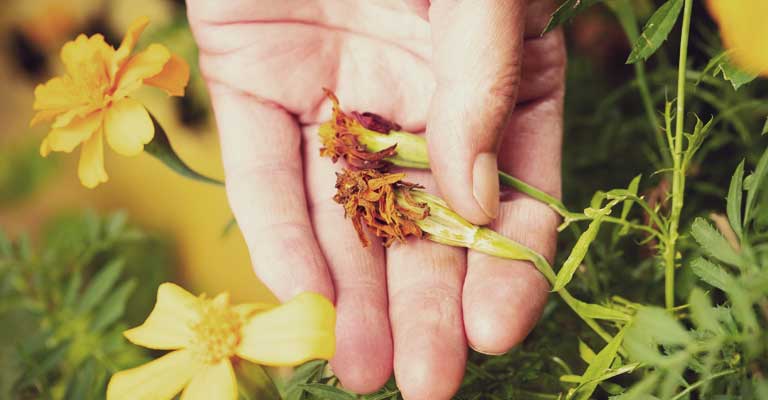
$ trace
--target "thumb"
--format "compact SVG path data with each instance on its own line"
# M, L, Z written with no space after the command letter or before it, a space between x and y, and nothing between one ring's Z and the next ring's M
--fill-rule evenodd
M496 154L502 130L515 104L521 71L521 59L525 19L525 0L433 0L429 12L433 41L433 70L436 80L436 88L431 103L427 123L427 134L431 167L441 192L453 209L473 223L485 225L497 216L499 204L499 186Z

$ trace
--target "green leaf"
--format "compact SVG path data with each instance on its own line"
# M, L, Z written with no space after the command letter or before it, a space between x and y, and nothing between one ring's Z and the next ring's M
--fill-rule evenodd
M578 344L579 354L581 359L588 364L591 364L596 355L592 349L585 343L579 339L579 346Z
M669 0L657 9L645 25L641 34L634 43L630 54L626 62L630 64L643 60L645 60L655 52L667 38L678 18L683 6L683 0Z
M135 288L137 283L134 278L118 287L97 310L94 315L91 324L91 329L95 331L101 331L116 321L124 314L127 301Z
M599 231L604 214L598 214L596 218L591 222L585 232L580 236L571 252L558 273L552 291L558 291L565 287L572 279L575 272L582 262L591 244L595 239Z
M261 366L248 362L242 362L237 364L236 369L238 386L241 394L246 400L280 400L281 398L277 389L272 379Z
M644 307L637 312L631 328L644 334L652 337L657 344L672 345L682 345L689 344L692 340L690 335L686 329L665 310L657 307Z
M756 169L749 177L749 183L745 180L744 184L747 190L747 198L745 207L743 223L745 227L750 222L757 197L756 196L768 172L768 147L766 149L758 162Z
M703 290L699 288L694 288L691 292L689 299L689 303L691 310L691 317L698 329L706 330L716 334L724 333L719 323L717 315L713 308L709 298Z
M761 135L764 135L768 134L768 117L766 117L766 119L763 128L761 132Z
M621 219L625 221L630 212L632 207L635 203L633 199L630 198L624 202L622 206ZM636 196L638 192L640 182L642 175L637 175L630 183L627 189L632 195ZM622 227L620 234L625 234L629 232L629 227L630 226L626 225Z
M715 68L718 67L727 56L728 52L724 50L712 57L705 67L701 72L697 80L695 81L694 86L698 86L705 75L712 71L713 71L713 76L716 76L716 72Z
M117 281L121 274L124 266L124 260L120 259L116 259L111 262L101 269L97 275L93 279L83 294L77 309L77 313L82 315L87 313L93 309L95 305L102 301L105 296L112 288Z
M659 371L655 371L646 375L641 381L637 383L624 394L610 398L610 400L659 400L658 398L650 394L656 386L661 375Z
M304 398L304 390L299 385L318 379L323 372L326 362L323 360L312 360L296 368L290 379L286 385L285 400L300 400Z
M696 258L691 264L692 271L703 281L714 287L719 289L727 293L731 290L735 283L734 278L729 273L719 266L703 258Z
M312 384L304 384L298 385L305 391L325 400L356 400L356 396L339 388L320 383L314 383Z
M743 266L744 262L743 258L735 251L724 237L708 222L704 219L699 217L694 222L691 227L691 233L702 249L707 254L725 263L736 266Z
M713 74L715 76L719 73L721 73L724 79L730 82L735 90L737 90L742 86L749 83L757 78L757 74L746 72L740 69L733 64L727 56L721 60Z
M714 118L712 118L705 124L703 124L700 118L696 115L696 122L693 134L685 134L687 141L687 146L684 152L683 163L683 168L687 168L696 153L704 142L704 140L712 125Z
M732 286L727 294L732 304L732 311L734 317L741 325L746 334L751 335L759 332L759 324L754 313L753 304L750 298L750 293L738 284Z
M550 19L542 34L550 31L572 18L579 13L594 5L603 1L604 0L566 0L553 14Z
M727 214L731 227L739 238L743 237L742 220L743 190L744 170L744 161L743 159L734 172L731 179L727 199Z
M614 337L594 358L587 369L582 376L582 386L578 389L577 400L589 400L596 388L599 382L594 379L604 374L611 366L615 358L622 343L626 330L626 328L618 332Z
M620 311L597 304L584 302L573 297L570 301L571 305L576 312L583 317L595 319L611 320L616 321L627 321L631 319L630 316Z
M149 154L153 156L159 160L172 170L177 173L185 177L207 183L218 185L224 185L222 181L207 177L191 169L177 154L171 145L166 133L154 116L150 113L153 122L155 127L155 135L151 142L145 145L144 150Z
M64 308L68 308L73 306L78 296L80 290L82 286L82 274L80 270L76 270L72 275L69 280L65 294L62 303Z

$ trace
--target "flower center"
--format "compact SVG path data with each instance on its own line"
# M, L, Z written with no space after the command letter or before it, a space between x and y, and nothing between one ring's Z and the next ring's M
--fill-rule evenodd
M201 319L191 327L195 335L190 347L196 355L205 363L214 364L222 360L232 358L241 339L242 318L228 306L227 298L218 297L212 300L201 300Z

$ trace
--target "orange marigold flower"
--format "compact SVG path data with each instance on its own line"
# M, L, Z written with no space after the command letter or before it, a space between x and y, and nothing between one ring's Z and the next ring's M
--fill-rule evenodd
M37 112L31 122L31 126L43 122L52 122L52 129L41 144L40 153L45 157L52 151L70 152L82 143L78 174L83 185L92 188L108 179L104 166L103 142L105 137L108 144L117 153L127 156L138 155L154 136L154 124L149 114L142 104L129 96L144 84L157 87L172 96L182 96L189 79L189 68L187 63L160 44L153 44L135 55L131 54L141 34L150 21L143 16L132 24L118 49L108 45L100 33L89 37L81 34L76 39L65 44L61 52L61 58L66 68L66 73L36 87L33 109Z
M341 173L337 173L336 194L333 199L344 207L346 216L351 219L361 241L364 247L370 243L363 229L363 224L367 226L375 235L383 239L384 246L389 246L396 240L404 243L407 236L423 237L423 232L416 222L426 219L429 214L429 208L426 203L417 202L411 196L411 191L422 186L404 181L405 173L397 173L387 174L372 169L360 170L352 170L344 169Z

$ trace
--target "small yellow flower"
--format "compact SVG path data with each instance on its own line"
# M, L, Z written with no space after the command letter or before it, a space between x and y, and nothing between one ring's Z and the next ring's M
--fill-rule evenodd
M332 304L322 296L314 293L302 293L283 305L255 304L229 305L229 294L223 293L211 299L195 296L173 283L163 283L158 289L158 296L154 309L143 324L124 333L128 341L152 349L173 351L147 364L114 374L108 384L107 400L156 400L171 399L183 390L182 400L202 399L237 400L237 384L232 362L248 361L267 366L293 366L312 359L330 359L335 352L335 311Z
M710 12L719 25L722 38L726 48L730 51L729 57L741 68L748 72L768 76L768 26L765 22L765 18L768 13L768 1L762 0L710 0L708 4Z
M44 158L52 151L70 152L82 143L78 174L83 185L91 189L108 179L104 166L103 142L105 137L108 144L117 153L128 156L139 154L154 135L154 125L147 111L142 104L128 96L145 84L159 88L172 96L182 96L189 79L189 67L185 62L162 45L154 44L134 55L130 55L139 37L150 21L144 17L136 20L130 27L117 51L106 43L103 36L99 34L89 37L81 34L76 39L65 44L61 51L61 57L66 69L65 75L54 78L36 88L33 109L37 112L31 122L31 126L43 122L52 122L52 129L41 144L40 153Z

